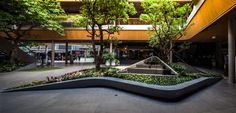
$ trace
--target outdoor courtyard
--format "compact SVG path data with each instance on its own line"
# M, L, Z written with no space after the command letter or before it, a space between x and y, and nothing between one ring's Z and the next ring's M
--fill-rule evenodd
M0 0L0 113L236 113L236 0Z

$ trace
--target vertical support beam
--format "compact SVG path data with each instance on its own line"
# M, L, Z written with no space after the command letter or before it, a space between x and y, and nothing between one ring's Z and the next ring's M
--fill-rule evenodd
M231 17L228 21L228 75L229 73L228 78L228 82L231 83L235 83L235 25L234 27L235 23L235 20L232 18Z
M45 62L47 66L48 63L48 45L45 45Z
M68 64L68 42L66 42L65 47L65 64Z
M85 56L84 62L86 62L86 61L88 50L86 49L84 53L84 58Z
M51 46L51 65L54 66L55 56L55 43L56 42L52 41Z
M117 49L117 56L119 60L120 58L120 49Z
M110 54L114 53L113 52L113 45L111 41L110 43Z

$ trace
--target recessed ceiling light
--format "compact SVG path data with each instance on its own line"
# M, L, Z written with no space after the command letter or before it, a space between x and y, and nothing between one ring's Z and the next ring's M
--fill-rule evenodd
M215 39L216 39L216 36L213 36L210 38Z

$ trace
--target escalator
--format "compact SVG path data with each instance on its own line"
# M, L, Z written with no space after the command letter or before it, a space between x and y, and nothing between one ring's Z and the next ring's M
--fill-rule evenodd
M0 60L5 60L9 59L9 55L12 47L14 45L9 41L5 39L1 38L0 39ZM35 62L36 60L34 56L31 51L23 51L22 48L18 48L16 58L17 60L22 62L25 63L29 64Z

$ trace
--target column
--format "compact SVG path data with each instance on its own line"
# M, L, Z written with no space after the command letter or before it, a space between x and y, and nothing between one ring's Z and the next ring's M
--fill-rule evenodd
M46 54L45 60L46 66L48 63L48 45L45 45L45 56Z
M111 41L110 43L110 51L109 51L111 55L113 52L113 45Z
M65 64L68 64L68 42L66 42L65 47Z
M235 23L235 20L231 18L228 21L228 82L231 83L235 83L235 25L234 27Z
M52 41L51 46L51 65L54 66L55 56L55 43L56 42Z

